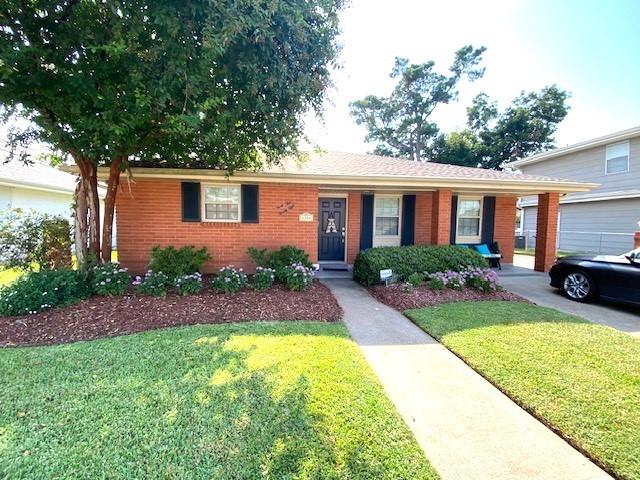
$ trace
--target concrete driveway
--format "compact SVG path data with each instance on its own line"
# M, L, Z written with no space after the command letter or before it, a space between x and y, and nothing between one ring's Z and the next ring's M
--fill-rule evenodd
M602 301L598 301L588 304L584 304L572 301L563 296L558 290L549 286L549 274L536 272L525 268L506 266L500 274L502 285L507 289L537 304L554 308L564 312L580 316L596 323L603 324L627 333L640 337L640 308L628 307Z

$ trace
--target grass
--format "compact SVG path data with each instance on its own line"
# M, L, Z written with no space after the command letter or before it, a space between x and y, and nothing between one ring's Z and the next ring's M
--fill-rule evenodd
M342 324L265 322L261 323L198 326L159 330L129 336L60 346L0 350L0 478L95 478L334 479L436 479L435 473Z
M22 276L23 272L17 269L0 269L0 287L11 284L14 281L21 276Z
M407 311L407 315L422 328L458 355L517 402L543 420L619 478L640 479L640 341L629 335L552 309L514 302L467 302Z
M17 269L0 269L0 287L11 284L11 283L24 274L24 271ZM113 250L111 256L111 261L116 262L118 258L117 250ZM75 255L73 255L72 260L73 268L76 268L77 264Z

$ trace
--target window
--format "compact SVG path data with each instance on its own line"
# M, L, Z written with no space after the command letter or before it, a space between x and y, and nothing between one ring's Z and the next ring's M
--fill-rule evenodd
M204 185L203 190L204 207L203 218L207 221L219 221L238 222L240 219L240 186L236 185L226 186Z
M606 174L612 174L628 172L629 170L629 142L625 142L621 143L606 146Z
M400 216L400 199L397 195L392 197L386 196L380 196L376 195L375 202L375 236L399 236Z
M482 202L481 198L462 198L458 198L456 230L456 243L479 243L481 240L481 228Z

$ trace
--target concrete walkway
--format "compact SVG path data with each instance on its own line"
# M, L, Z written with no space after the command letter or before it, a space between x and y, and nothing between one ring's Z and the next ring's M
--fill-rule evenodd
M379 378L387 393L410 428L432 464L444 480L518 479L591 480L612 478L506 397L458 358L396 311L376 301L361 287L351 280L331 279L324 281L334 294L344 311L344 320L350 332Z

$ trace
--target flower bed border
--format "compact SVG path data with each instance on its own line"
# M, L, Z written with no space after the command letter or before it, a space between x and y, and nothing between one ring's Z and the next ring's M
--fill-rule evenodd
M183 296L171 293L164 297L155 297L130 293L122 296L106 297L95 296L68 307L48 310L37 314L11 317L0 317L0 347L47 345L66 343L130 334L160 328L185 325L257 321L296 320L336 322L342 318L342 311L329 289L315 279L309 291L294 292L281 285L275 285L263 292L246 289L231 295L216 293L208 289L196 294Z
M412 289L412 291L406 291L405 284L393 284L388 286L380 285L368 287L369 293L379 301L401 312L411 309L464 301L485 301L489 300L504 301L516 301L529 303L527 300L514 293L504 290L500 290L493 292L484 293L476 289L466 287L459 290L447 288L440 290L432 290L426 283Z

